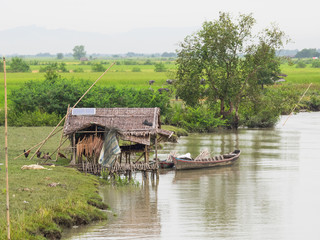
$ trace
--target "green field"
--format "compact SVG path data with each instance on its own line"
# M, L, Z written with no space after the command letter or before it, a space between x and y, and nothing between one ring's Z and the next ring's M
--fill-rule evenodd
M153 65L145 65L146 59L139 59L137 60L115 60L118 63L112 67L107 74L105 74L97 84L97 85L101 86L121 88L127 87L140 89L152 87L154 89L165 87L168 87L165 80L174 78L171 73L176 67L174 60L168 60L164 61L158 60L152 60L153 64L159 62L164 63L166 68L170 72L154 72L155 66ZM92 64L102 62L105 67L109 67L114 60L97 60L87 63L80 63L79 61L71 60L58 61L54 59L49 59L47 60L37 60L39 65L30 65L31 69L31 72L23 73L7 73L7 83L9 99L10 104L10 93L12 90L20 88L26 81L40 81L44 80L44 73L39 72L40 68L51 62L64 62L69 72L63 73L58 73L64 78L75 81L88 80L93 83L97 79L98 79L103 72L92 72ZM305 84L312 83L314 84L313 88L320 88L320 68L311 68L310 64L305 68L296 68L296 65L281 64L281 71L287 75L285 83L281 83L282 85L291 84ZM0 72L0 83L3 87L4 79L4 74ZM4 98L4 89L0 93L0 99L5 99ZM82 68L84 72L72 72L78 68ZM132 68L139 68L141 72L133 72ZM151 87L149 84L149 80L155 80L155 82ZM134 61L136 65L124 65L131 62ZM3 108L3 100L1 100L0 103L1 108ZM28 61L32 64L32 60Z

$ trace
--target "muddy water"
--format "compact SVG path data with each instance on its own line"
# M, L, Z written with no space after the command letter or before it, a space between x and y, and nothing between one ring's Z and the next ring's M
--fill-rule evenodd
M86 228L76 229L71 238L65 235L66 239L198 239L239 239L243 240L270 239L297 239L320 240L320 113L301 113L290 117L285 126L281 126L287 117L283 117L277 127L271 130L242 129L236 132L227 131L211 134L193 134L187 137L181 138L178 144L167 144L159 153L163 158L172 151L183 153L189 152L195 157L203 148L219 154L229 152L237 148L242 149L242 154L237 164L231 167L206 170L168 171L161 172L158 181L150 176L145 182L139 174L135 176L142 184L140 188L122 188L118 189L106 188L101 189L101 194L117 216L113 217L106 223L102 223Z

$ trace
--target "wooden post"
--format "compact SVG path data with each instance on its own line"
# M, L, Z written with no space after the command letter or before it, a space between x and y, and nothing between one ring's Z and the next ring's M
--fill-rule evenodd
M149 158L148 151L148 147L149 146L145 145L145 162L148 163L149 163Z
M59 153L62 141L64 135L63 132L62 132L60 140L58 150L57 148L58 153ZM70 105L68 105L67 111L67 115L69 113L69 109ZM58 158L58 154L56 154L56 160L55 158L56 162Z
M9 185L8 166L8 143L7 136L8 136L7 132L8 128L7 123L7 91L6 72L6 64L5 57L3 57L4 75L4 79L5 97L5 156L6 174L6 202L7 220L7 239L9 240L11 239L10 232L10 214L9 205L10 207L9 200Z
M70 165L75 165L76 163L76 144L75 140L76 141L75 137L75 133L73 133L72 138L72 162L71 160Z
M157 148L158 143L157 139L157 135L156 133L155 142L155 153L156 163L157 167L159 163L158 159Z

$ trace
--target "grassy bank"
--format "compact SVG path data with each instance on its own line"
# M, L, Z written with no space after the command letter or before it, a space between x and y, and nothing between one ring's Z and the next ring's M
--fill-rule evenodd
M97 192L98 182L97 178L89 175L85 176L74 169L59 166L53 167L47 167L43 170L21 170L22 166L36 163L38 159L30 161L23 156L16 160L12 160L26 149L38 143L46 137L52 129L51 127L35 127L31 128L21 127L21 128L8 128L9 176L10 210L11 224L11 239L59 239L64 227L70 227L74 225L86 224L94 220L106 219L106 214L97 208L106 208ZM2 163L0 173L0 239L7 239L6 234L6 199L4 152L0 152L0 163ZM42 149L46 152L53 152L56 148L60 138L60 134L56 134ZM0 134L1 146L4 146L4 128L0 127Z

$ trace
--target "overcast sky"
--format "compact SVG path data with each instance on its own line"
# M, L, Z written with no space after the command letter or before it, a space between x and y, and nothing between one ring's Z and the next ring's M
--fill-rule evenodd
M257 28L261 29L270 25L273 21L292 38L294 42L285 47L289 49L316 48L320 48L320 33L319 29L320 1L316 0L292 1L294 0L225 0L221 1L207 0L163 0L159 1L147 0L117 0L113 1L101 0L27 0L10 0L8 1L0 0L1 10L0 31L22 26L35 26L44 27L48 29L63 29L112 35L134 31L141 29L160 28L170 28L174 29L181 28L199 29L204 21L217 19L220 11L230 12L236 16L240 13L253 13L253 17L257 20Z

